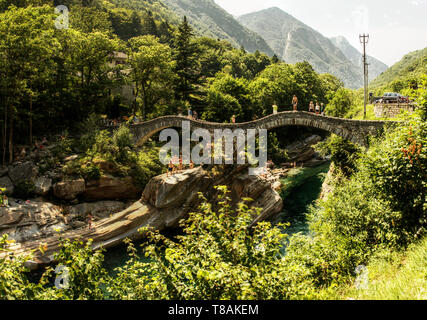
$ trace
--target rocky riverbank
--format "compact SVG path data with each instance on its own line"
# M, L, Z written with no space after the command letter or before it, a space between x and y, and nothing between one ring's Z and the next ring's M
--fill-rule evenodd
M34 259L28 263L31 268L36 268L40 265L52 262L54 253L58 250L62 238L85 240L93 239L93 248L102 247L106 248L116 245L126 238L137 239L145 236L137 231L143 227L151 227L157 230L161 230L178 226L180 220L185 218L189 212L195 211L200 203L199 192L209 199L213 198L217 191L214 187L218 185L225 185L229 188L232 201L235 206L243 198L250 198L254 200L250 205L263 208L259 216L254 217L254 223L268 218L281 211L282 205L282 200L269 181L257 176L249 176L246 166L227 166L221 170L206 170L201 167L179 173L172 176L163 175L153 178L146 187L140 200L124 210L106 217L111 210L98 209L104 217L93 223L93 228L89 229L85 224L73 229L70 223L66 223L72 216L72 221L88 211L95 212L94 204L81 204L64 209L57 206L44 203L22 207L3 208L2 221L1 225L8 226L10 231L30 227L30 231L24 229L14 233L16 242L10 248L17 255L27 254L34 250ZM120 209L119 203L109 203L109 209Z

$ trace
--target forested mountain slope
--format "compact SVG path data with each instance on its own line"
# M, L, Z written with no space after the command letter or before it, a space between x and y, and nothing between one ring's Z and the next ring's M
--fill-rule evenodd
M163 3L167 5L173 12L181 17L187 16L189 22L195 29L197 34L213 38L217 38L228 41L237 47L242 46L250 52L254 52L258 50L271 56L275 53L261 36L241 25L234 17L219 6L212 0L163 0Z
M378 77L371 82L371 86L376 87L388 85L394 81L401 81L405 79L417 78L423 74L427 74L427 48L423 48L425 49L415 51L410 53L406 55L398 62L392 66L383 73Z

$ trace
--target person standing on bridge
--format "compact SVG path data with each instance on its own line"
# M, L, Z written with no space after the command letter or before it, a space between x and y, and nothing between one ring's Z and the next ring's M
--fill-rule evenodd
M293 111L295 112L297 111L298 103L298 97L297 99L296 95L294 95L292 101Z
M320 106L318 102L316 102L315 111L316 115L319 115L320 113Z
M191 119L193 118L193 113L191 109L192 108L188 108L188 118Z
M320 112L321 110L321 115L325 115L325 108L324 103L321 103L321 107Z
M314 114L315 110L314 109L314 105L313 101L310 101L309 108L309 112L313 112Z
M273 107L272 105L273 110L273 114L276 115L278 112L278 106L277 106L275 101Z
M231 121L234 125L236 122L236 117L234 114L231 119Z
M198 120L198 114L196 110L194 110L193 114L193 118L194 120Z

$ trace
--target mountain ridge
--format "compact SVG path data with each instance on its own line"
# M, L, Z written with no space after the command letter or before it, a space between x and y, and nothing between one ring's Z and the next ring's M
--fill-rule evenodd
M330 73L340 78L344 82L346 86L353 88L360 88L363 84L363 74L362 69L353 64L337 46L328 38L284 11L277 7L274 7L240 16L237 20L251 30L259 34L282 59L288 63L295 63L305 60L312 64L315 70L320 73Z
M351 45L347 38L343 36L338 36L330 38L330 39L344 54L352 63L362 69L363 67L363 56L361 52ZM369 75L370 79L374 79L382 73L388 69L388 65L375 58L371 56L367 55L367 59L369 66Z
M243 26L229 13L212 0L161 0L165 5L177 15L181 17L186 16L190 24L195 30L195 32L201 35L228 41L236 47L243 46L247 51L252 52L258 50L270 56L274 56L274 52L262 37L255 32Z

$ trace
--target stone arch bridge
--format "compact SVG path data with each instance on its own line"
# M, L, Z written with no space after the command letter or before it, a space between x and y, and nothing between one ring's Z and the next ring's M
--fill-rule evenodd
M386 124L391 124L396 123L391 121L372 121L345 119L318 115L307 112L296 112L288 111L270 115L264 118L249 122L232 124L230 123L217 123L198 120L192 120L183 116L165 116L137 124L131 126L131 131L134 137L134 141L137 146L141 146L152 136L163 129L170 128L182 128L182 121L190 121L192 130L201 129L206 129L213 133L213 129L265 129L270 130L281 127L288 126L305 126L320 129L335 134L362 146L367 145L367 137L371 135L376 136Z

